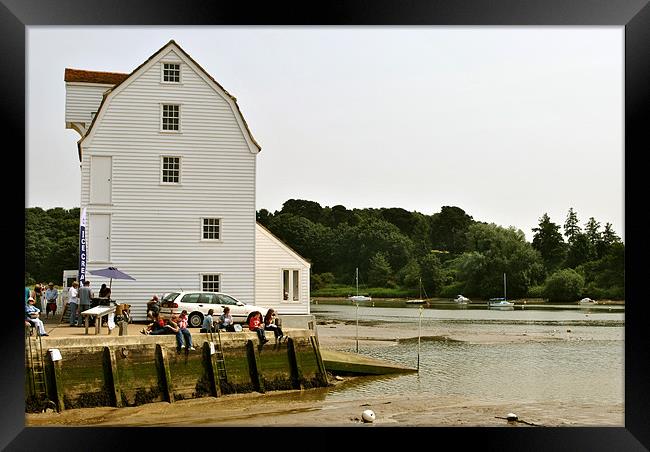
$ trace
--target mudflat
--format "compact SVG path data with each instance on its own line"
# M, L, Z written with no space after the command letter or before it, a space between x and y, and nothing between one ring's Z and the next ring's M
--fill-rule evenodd
M282 426L302 427L323 426L341 427L350 426L415 426L424 427L447 426L491 426L514 427L547 426L624 426L624 403L606 404L590 404L547 402L522 402L515 405L495 400L455 395L437 396L423 396L418 394L387 395L379 397L357 396L353 399L333 400L327 398L328 387L310 390L274 391L263 394L255 393L227 395L219 398L209 397L171 403L160 402L125 408L104 407L75 409L26 415L26 426ZM564 330L534 331L515 334L478 332L460 325L422 332L425 336L478 343L566 340L573 332ZM322 349L337 350L350 350L357 343L357 326L349 322L328 321L317 324L318 339ZM359 346L364 348L395 343L400 340L417 340L417 335L388 324L365 324L358 327ZM347 385L355 385L360 377L331 376L330 382L342 389ZM362 422L361 413L367 409L374 410L377 419L371 424ZM508 422L504 417L511 412L518 416L518 422ZM68 326L57 328L56 335L63 335ZM139 330L138 325L129 325L129 333L135 332ZM588 340L594 338L584 337L579 340Z

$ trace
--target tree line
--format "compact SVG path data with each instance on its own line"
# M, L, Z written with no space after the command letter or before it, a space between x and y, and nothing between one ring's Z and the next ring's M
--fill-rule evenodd
M555 224L545 212L540 218L531 242L527 242L523 231L475 220L458 206L443 206L439 212L429 215L400 208L380 208L348 209L342 205L322 207L318 202L289 198L280 210L272 213L265 209L257 210L257 221L312 263L311 282L313 293L337 286L348 288L355 284L355 268L359 269L361 285L377 297L381 292L418 295L420 280L427 296L454 297L458 294L482 299L503 296L503 273L507 274L508 298L540 297L555 301L574 301L584 296L596 299L624 299L624 245L608 222L603 226L592 217L581 226L576 212L571 207L563 224ZM80 209L55 208L47 210L35 207L25 209L25 283L60 281L64 270L78 267L78 237Z
M417 296L420 280L428 296L453 297L459 294L482 299L503 296L503 274L507 273L508 297L540 297L555 301L574 301L584 296L596 299L624 299L624 243L614 232L610 223L602 225L592 217L581 228L577 213L571 208L563 225L555 224L545 212L534 231L532 243L526 241L524 232L512 227L507 228L475 220L462 209L454 206L443 206L439 212L429 215L400 208L378 208L348 209L342 205L322 207L318 202L291 198L284 203L281 210L272 213L265 209L257 211L257 221L312 263L312 288L315 292L334 285L354 285L355 268L364 276L366 292L393 287Z

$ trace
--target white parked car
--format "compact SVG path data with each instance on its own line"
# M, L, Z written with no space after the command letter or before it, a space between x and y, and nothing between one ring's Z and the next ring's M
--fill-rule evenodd
M175 292L167 293L162 297L160 314L165 318L169 318L173 314L179 314L185 309L188 314L188 322L190 327L201 327L205 315L208 313L209 309L213 309L213 317L216 321L217 317L221 315L225 306L229 306L231 314L235 323L247 323L249 314L254 311L259 311L264 317L269 309L261 306L246 304L227 294L220 292L196 291L188 291L186 292Z

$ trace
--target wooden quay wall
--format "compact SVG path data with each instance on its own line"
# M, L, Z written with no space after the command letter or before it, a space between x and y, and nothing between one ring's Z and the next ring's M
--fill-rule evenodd
M73 408L105 406L124 407L160 401L173 402L178 400L237 393L309 388L328 386L327 376L316 337L309 329L291 329L289 338L277 344L269 337L270 341L261 347L256 334L248 331L220 333L225 377L220 378L218 336L204 333L192 333L195 351L177 353L175 335L140 336L93 336L77 338L41 338L41 354L45 377L45 391L34 384L33 374L34 362L26 359L26 409L42 404L43 400L55 405L58 411ZM28 338L33 348L38 339ZM26 341L26 356L30 352Z

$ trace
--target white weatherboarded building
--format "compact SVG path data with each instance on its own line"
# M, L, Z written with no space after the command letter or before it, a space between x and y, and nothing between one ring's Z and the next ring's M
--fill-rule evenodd
M66 69L66 127L81 133L78 148L81 170L81 208L86 207L88 215L88 271L113 265L137 280L112 280L112 299L131 304L135 320L144 320L146 303L154 293L184 290L213 290L228 293L246 303L273 306L281 314L309 314L309 263L291 251L291 261L277 251L289 249L268 232L261 232L256 223L256 156L261 149L252 136L234 98L174 42L170 41L130 74L113 73ZM276 280L282 282L284 268L290 271L291 299L283 301L282 292L273 295L270 272L276 271ZM108 279L87 275L95 291ZM257 250L256 240L261 237L264 245ZM295 283L299 299L293 300ZM283 257L274 265L276 256ZM256 271L260 272L259 287Z

